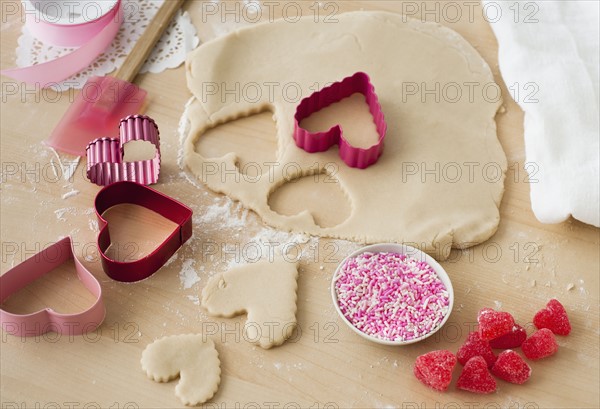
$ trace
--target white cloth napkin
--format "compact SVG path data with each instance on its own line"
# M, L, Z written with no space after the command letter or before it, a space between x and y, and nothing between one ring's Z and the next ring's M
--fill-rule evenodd
M599 66L599 1L496 1L484 0L484 8L499 44L499 64L505 83L525 113L524 130L527 170L530 174L531 200L534 214L542 223L556 223L566 220L569 216L595 226L600 226L600 202ZM501 16L496 12L501 8Z

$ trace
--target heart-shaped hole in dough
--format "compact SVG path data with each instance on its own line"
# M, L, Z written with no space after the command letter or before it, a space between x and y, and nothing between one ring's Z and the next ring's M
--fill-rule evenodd
M97 299L82 283L77 276L73 260L69 260L45 274L10 296L1 304L4 310L14 314L30 314L48 308L58 313L67 314L73 314L78 313L91 307ZM90 248L90 252L96 249Z
M300 126L310 132L321 132L326 131L338 124L342 129L344 138L353 146L359 148L368 148L377 143L380 137L375 124L364 95L360 93L355 93L344 99L318 111L301 121Z
M265 173L270 169L269 164L275 162L277 148L276 129L272 111L262 111L262 112L233 120L217 126L208 130L199 137L195 144L195 151L207 158L218 158L232 152L238 157L236 165L240 173L249 177L255 178ZM249 138L252 142L248 143ZM243 145L244 149L240 149Z
M349 197L344 191L334 173L324 170L313 174L308 174L289 180L272 191L268 199L270 209L281 215L290 216L295 215L303 211L307 211L312 215L315 225L324 228L337 226L350 217L352 209Z
M168 220L152 210L137 205L124 203L113 206L104 212L101 216L108 222L111 240L111 245L105 252L108 257L116 261L125 262L131 262L142 258L153 252L178 226L175 222Z

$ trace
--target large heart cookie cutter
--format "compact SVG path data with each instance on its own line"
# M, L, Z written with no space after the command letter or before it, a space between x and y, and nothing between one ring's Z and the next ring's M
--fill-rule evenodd
M294 118L294 132L293 136L297 146L310 153L327 151L332 145L339 144L339 156L348 166L363 169L375 163L383 152L383 143L387 127L382 110L373 86L368 75L363 72L358 72L353 75L313 93L308 97L303 99L298 106ZM341 126L337 125L324 132L310 132L300 126L300 122L314 113L330 105L354 94L359 92L364 95L379 135L378 141L373 145L367 148L354 147L344 138Z
M119 126L120 138L100 138L93 141L86 147L87 165L87 176L90 181L100 186L104 186L121 181L131 181L146 185L156 183L159 177L161 160L159 130L154 120L149 117L141 115L131 115L121 120ZM124 152L123 147L126 143L136 140L148 141L156 146L156 153L153 159L130 162L123 161Z
M94 304L83 312L71 314L62 314L48 308L29 314L16 314L0 309L0 321L3 329L9 334L23 336L37 336L50 331L54 331L61 334L78 335L95 330L104 321L105 313L101 287L97 279L82 264L75 256L70 237L66 237L50 246L0 276L0 303L5 301L8 297L69 260L73 258L78 277L86 288L97 298Z
M114 280L125 282L135 282L146 278L150 276L166 263L169 258L192 236L192 210L183 204L149 187L133 182L124 181L114 183L102 189L97 195L95 201L95 209L100 225L100 229L97 240L98 248L105 273ZM163 243L147 256L131 262L123 262L114 260L109 257L105 253L111 244L108 223L102 216L105 211L118 204L133 204L147 208L176 223L178 226Z

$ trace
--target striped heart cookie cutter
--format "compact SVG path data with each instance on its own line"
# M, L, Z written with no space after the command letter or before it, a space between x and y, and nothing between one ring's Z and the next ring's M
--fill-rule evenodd
M160 140L158 127L153 119L147 116L139 115L131 115L121 120L119 125L120 137L116 138L103 137L90 142L86 148L87 164L87 177L91 182L101 186L106 186L116 182L129 181L147 185L156 183L159 177L161 160L160 151ZM135 140L147 141L153 144L156 148L155 156L151 159L129 162L123 162L125 144Z
M339 144L339 156L348 166L363 169L375 164L383 152L383 144L387 128L383 112L372 84L368 75L362 71L354 74L315 92L301 101L296 110L294 117L294 131L293 136L297 146L310 153L327 151L332 145ZM368 148L360 148L354 146L344 138L342 129L340 125L336 125L323 132L310 132L300 126L301 121L307 118L316 112L355 94L360 93L364 95L379 136L377 142Z

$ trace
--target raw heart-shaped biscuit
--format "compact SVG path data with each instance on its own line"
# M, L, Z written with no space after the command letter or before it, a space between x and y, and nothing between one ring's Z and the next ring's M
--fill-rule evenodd
M184 404L193 406L205 402L214 396L220 383L220 361L213 341L201 334L187 334L164 337L148 345L142 353L141 364L148 377L158 382L167 382L179 376L180 380L175 389L175 394Z
M231 317L242 314L247 312L247 320L244 327L244 339L265 349L280 345L290 337L296 326L296 320L297 262L293 262L280 255L275 255L273 259L236 267L223 273L214 275L208 282L202 292L202 305L213 316Z

